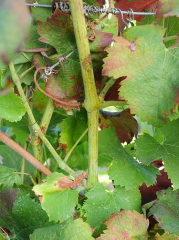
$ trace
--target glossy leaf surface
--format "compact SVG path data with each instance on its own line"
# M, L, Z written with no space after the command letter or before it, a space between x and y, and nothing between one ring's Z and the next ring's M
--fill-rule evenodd
M90 227L87 223L83 222L82 219L78 219L74 220L70 220L66 222L52 226L35 230L33 234L30 236L30 240L37 240L35 239L41 240L45 240L43 239L50 240L58 240L56 239L63 240L83 240L85 239L90 240L95 239L90 235L92 235L92 231Z
M148 166L140 164L135 160L126 152L122 146L114 129L110 128L111 129L103 129L103 130L99 132L99 154L101 155L105 155L109 156L113 159L112 163L109 168L108 173L111 180L114 180L114 185L117 185L124 186L127 190L135 188L140 185L144 182L148 185L147 186L154 184L156 181L156 174L159 174L159 171L153 166Z
M86 212L85 216L87 217L87 222L94 228L99 227L105 219L111 215L113 213L118 212L122 209L131 210L135 209L137 211L141 211L141 207L140 206L141 202L141 198L139 190L137 189L132 190L128 191L123 188L116 186L115 190L113 192L109 192L105 191L104 187L102 184L98 183L94 185L94 186L87 194L86 192L86 197L88 198L85 202L83 208Z
M176 190L179 186L179 181L178 176L179 164L178 160L179 152L178 143L179 145L178 139L179 123L179 119L171 121L157 132L155 137L151 137L150 135L146 134L143 135L139 137L136 141L136 155L139 160L140 161L145 164L148 164L153 161L158 159L162 159L164 162L165 170L167 171L168 175L171 180Z

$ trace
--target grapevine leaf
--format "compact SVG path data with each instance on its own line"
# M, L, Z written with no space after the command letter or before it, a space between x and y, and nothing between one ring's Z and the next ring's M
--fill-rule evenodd
M58 55L51 61L47 60L45 63L42 61L38 60L39 56L36 56L35 62L35 66L38 67L50 66L59 61L59 55L64 55L65 56L76 48L75 36L73 29L73 25L69 15L63 14L58 10L56 10L52 17L45 22L38 21L38 31L41 37L39 40L50 44L56 48ZM52 74L48 77L48 81L46 81L46 92L58 99L70 103L77 103L80 99L81 90L82 84L82 80L79 60L77 51L70 56L68 60L61 65L57 66L55 70L58 70L58 74ZM61 107L65 109L65 110L69 110L71 108L56 102L56 107Z
M140 161L145 164L148 164L153 161L158 159L162 159L164 162L165 168L167 172L169 177L174 185L175 189L179 188L179 180L177 176L178 176L179 164L178 160L179 150L178 146L179 142L178 139L179 119L171 121L166 125L164 127L160 128L160 132L155 136L155 138L147 134L141 135L136 141L136 155L139 160Z
M108 91L106 95L105 94L105 99L103 100L108 101L115 101L119 100L119 89L121 85L120 86L121 81L125 79L127 77L122 77L118 79L117 79L110 89Z
M117 185L124 186L127 190L135 188L140 185L141 185L144 181L148 187L156 182L156 174L160 174L158 170L153 166L152 165L148 166L140 164L129 155L122 146L119 140L114 128L109 128L111 129L103 129L103 130L99 132L99 154L101 155L105 155L110 156L113 160L111 165L109 168L108 172L110 179L114 180L114 184Z
M70 220L66 222L60 223L62 224L57 224L53 226L45 227L47 228L36 229L32 235L30 235L30 240L37 240L35 239L41 240L45 240L43 239L50 240L57 240L55 239L64 240L90 240L95 239L90 235L92 235L92 231L90 227L87 223L83 222L82 219L77 219L75 220Z
M171 17L169 17L165 19L164 24L165 29L166 27L165 37L164 35L164 40L166 47L170 47L171 46L176 42L178 33L179 33L179 18L178 18L175 16ZM156 22L155 16L146 16L139 24L137 21L137 25L144 25L154 23ZM161 17L157 22L158 25L163 26L163 22Z
M170 234L167 232L165 233L161 236L157 233L154 239L155 240L179 240L179 236L172 234Z
M47 212L50 221L56 221L54 222L60 221L60 222L64 221L73 216L73 214L75 207L78 202L78 191L72 190L68 188L64 190L59 186L59 181L64 175L60 173L54 173L44 179L44 183L39 185L34 186L33 190L34 190L36 194L41 195L43 196L41 204L43 209Z
M74 32L73 28L73 24L71 20L70 15L64 14L61 13L59 9L57 9L54 14L52 14L51 18L47 18L46 22L41 21L37 20L38 26L37 31L41 37L40 36L39 41L50 44L51 45L56 49L59 54L63 55L68 53L72 51L76 48L76 44Z
M168 174L163 170L160 171L161 175L157 175L157 183L154 185L147 187L145 183L142 184L139 188L141 193L142 199L142 205L143 205L152 201L156 199L157 197L156 192L161 190L166 189L172 186L171 180L168 178ZM159 161L154 161L157 162Z
M11 169L4 166L0 166L0 185L1 189L3 186L3 188L5 187L10 188L14 186L15 185L21 185L21 180L20 176Z
M138 131L138 125L136 119L130 114L130 110L127 109L121 113L108 115L110 113L103 111L101 111L100 118L100 128L106 127L109 128L110 126L114 126L116 130L119 140L123 143L125 142L130 143L135 135L135 137L137 137Z
M177 203L178 203L179 195L179 190L173 191L170 189L166 189L168 190L164 190L157 193L157 199L153 202L152 206L149 211L149 215L153 215L155 219L159 222L159 226L166 231L167 231L171 234L179 234L179 228L178 230L179 222L179 207Z
M0 154L2 157L3 158L2 161L4 165L5 166L10 168L11 166L19 172L21 172L22 158L21 156L12 149L5 145L0 145ZM29 173L33 177L35 176L36 168L31 164L27 161L25 163L25 173ZM32 183L29 177L29 176L24 175L24 183L26 184L30 184ZM18 176L17 173L16 175Z
M32 7L31 9L33 18L36 20L46 21L47 17L51 17L52 13L52 9L50 8L33 7ZM51 5L52 5L52 1L50 0L38 0L38 4ZM34 0L33 2L35 2Z
M139 0L134 0L133 2L124 0L114 0L115 2L115 8L118 8L122 10L123 11L127 11L131 8L134 12L149 11L153 11L155 12L156 7L158 0L140 0L140 4L139 5ZM119 23L119 32L122 33L125 26L126 26L124 22L123 22L120 14L115 15L117 16ZM140 21L141 21L143 17L144 19L144 15L142 16L135 15L134 18L135 20ZM123 16L124 19L128 18L128 17L125 13Z
M175 16L179 17L179 9L178 0L160 0L157 7L156 17L159 18L163 16L165 18L171 16Z
M0 7L0 27L1 31L0 40L0 58L6 63L7 63L11 60L14 55L16 51L18 51L20 46L27 35L30 24L31 18L27 8L24 3L26 2L23 0L17 0L16 2L12 0L1 0Z
M0 192L0 226L3 228L10 229L8 230L13 230L13 227L12 210L18 191L17 189L8 189L6 188Z
M2 234L0 232L0 240L7 240L7 237L6 237Z
M70 156L68 160L68 164L71 168L76 170L79 169L77 170L82 170L86 171L88 167L88 142L86 141L82 143L77 145Z
M139 239L143 240L148 239L147 236L147 230L149 223L148 219L147 221L144 216L135 211L131 212L131 211L122 210L118 213L114 213L103 223L108 226L108 230L104 230L104 234L103 234L97 239L100 240L123 239L123 240L128 239Z
M90 191L86 193L86 197L88 198L85 202L83 206L83 208L86 212L85 216L87 217L87 222L94 228L96 228L100 226L104 220L108 217L113 213L120 211L122 209L131 210L135 209L137 211L141 211L141 197L140 193L138 189L135 189L128 191L121 187L117 186L116 187L114 191L110 193L110 192L105 191L104 186L100 183L98 183L94 185L94 186Z
M16 238L20 240L27 239L28 239L30 233L31 234L37 228L43 227L49 225L48 220L48 218L46 212L42 210L40 204L31 199L30 199L28 195L26 195L21 197L17 198L14 204L12 212L12 216L14 224L14 229L16 234Z
M130 41L128 41L121 37L114 38L116 42L113 47L112 47L107 50L109 54L107 58L104 59L104 68L103 75L113 76L116 79L122 76L127 76L127 78L121 82L120 95L126 99L131 108L132 113L136 113L140 117L142 121L148 121L148 123L157 126L162 126L166 119L166 115L169 115L174 108L177 102L178 88L179 81L177 68L178 70L179 60L177 56L179 52L178 43L173 47L167 49L163 43L163 37L165 30L154 25L145 25L131 28L126 32L125 37ZM167 101L164 105L165 99L167 99ZM171 71L172 73L172 80L171 77ZM152 87L152 94L151 91L151 85Z
M87 120L86 111L82 110L80 112L76 112L74 115L70 116L70 115L62 121L59 125L59 127L62 131L60 135L59 142L61 145L65 146L66 152L70 152L69 151L73 146L79 138L87 128ZM86 134L80 142L81 143L87 141L87 136Z
M0 118L3 118L12 122L16 122L22 119L22 116L25 114L26 110L26 109L23 103L22 104L22 99L15 94L14 95L13 90L10 94L6 95L4 95L0 96L0 103L1 109L0 114Z

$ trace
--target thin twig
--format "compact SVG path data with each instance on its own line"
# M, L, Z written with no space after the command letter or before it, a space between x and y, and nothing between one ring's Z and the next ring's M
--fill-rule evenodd
M101 105L101 107L102 109L110 106L122 106L120 107L127 105L127 102L125 101L106 101L107 102L103 102Z
M52 172L48 169L41 163L23 148L15 142L10 138L0 131L0 141L1 141L5 144L11 148L23 157L28 161L36 168L40 171L45 175L47 176L51 174Z
M31 67L22 73L19 77L21 79L22 78L28 73L35 68L35 66L31 66Z
M42 52L49 51L55 49L52 47L48 48L41 48L27 49L20 49L21 52Z
M81 104L73 104L65 102L62 101L54 97L48 93L44 91L39 87L37 78L37 74L40 70L44 70L46 68L39 68L35 71L34 76L34 81L36 85L36 86L43 94L52 99L56 102L65 106L71 107L74 108L80 108Z
M78 144L88 131L88 127L82 134L73 146L68 153L64 159L64 162L68 162L67 161L75 148Z

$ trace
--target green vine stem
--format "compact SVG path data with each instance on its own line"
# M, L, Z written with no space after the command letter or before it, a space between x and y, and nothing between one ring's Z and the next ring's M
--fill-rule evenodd
M99 99L97 95L94 78L92 63L87 35L83 6L83 0L69 0L71 12L75 34L76 40L79 56L84 86L85 92L85 96L84 107L86 108L88 116L88 150L89 154L88 163L88 177L87 188L91 187L94 183L98 181L97 171L98 165L98 118L100 106L101 105Z
M41 122L40 127L43 133L44 134L45 134L49 125L54 109L55 106L54 105L53 100L49 98L46 105ZM42 162L43 156L42 140L38 137L40 136L34 136L31 141L35 158Z
M110 89L117 79L114 79L113 77L109 79L104 87L99 95L99 97L102 103L102 101L103 101L105 96L109 89Z
M47 176L51 174L52 172L48 169L41 163L36 159L29 153L23 148L11 139L5 135L5 134L0 131L0 141L1 141L5 144L11 148L27 160L35 167L40 171Z
M30 120L32 124L32 128L35 135L40 137L43 142L49 150L58 163L60 168L64 170L74 177L76 177L77 174L64 162L63 161L53 147L48 140L44 135L40 127L36 122L30 107L28 103L28 101L25 95L20 82L20 79L17 74L14 67L13 63L11 62L9 65L10 70L11 72L12 78L14 82L17 87L19 93L21 97L28 114Z
M128 104L127 103L126 101L106 101L107 102L103 102L101 105L101 108L105 108L111 106L121 106L122 107Z
M35 66L31 66L31 67L22 73L19 77L21 79L22 78L32 70L36 67Z

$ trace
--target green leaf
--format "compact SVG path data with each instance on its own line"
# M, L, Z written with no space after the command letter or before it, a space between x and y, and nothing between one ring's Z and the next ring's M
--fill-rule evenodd
M118 35L118 18L114 15L113 14L110 18L108 17L107 17L100 22L101 31L109 33L112 33L114 38L115 37Z
M50 18L52 14L52 9L50 8L33 7L32 7L31 9L32 11L32 15L35 20L37 20L37 19L45 22L49 16ZM52 5L52 1L50 0L38 0L38 4L51 5Z
M12 216L14 224L14 228L16 235L16 239L21 240L28 239L30 233L31 234L37 228L43 227L49 225L48 220L48 218L46 212L42 210L40 204L31 199L30 199L28 195L25 196L21 197L20 197L15 201L12 213Z
M26 2L22 0L12 1L14 0L1 0L0 7L0 27L1 31L0 38L0 58L6 63L8 63L12 58L20 46L27 35L29 26L30 26L30 22L31 18L27 8L24 3Z
M59 54L63 54L68 53L76 48L76 44L72 20L70 19L70 15L64 14L63 14L57 9L51 17L52 18L47 18L47 21L45 22L37 20L38 26L37 32L38 32L41 37L38 40L42 42L47 43L51 45L56 49Z
M13 231L14 225L12 217L12 210L18 191L17 189L8 189L6 188L0 192L0 210L1 208L0 215L0 226L9 230L9 231Z
M22 102L22 99L15 94L14 95L13 90L10 94L6 95L0 96L0 105L1 109L0 114L0 118L3 118L12 122L16 122L22 119L22 116L25 114L26 110L26 109Z
M178 42L172 47L166 49L163 40L163 35L166 33L164 29L151 24L151 25L140 26L128 29L124 36L126 39L119 37L115 38L115 42L113 46L106 51L110 54L104 60L104 65L103 74L116 79L123 76L127 76L127 78L121 82L120 97L123 97L128 103L132 112L138 115L142 121L146 121L154 126L160 126L164 125L167 115L171 114L171 112L175 107L177 100L179 77L178 72L179 60L178 56L179 52L178 46ZM113 64L114 60L116 64Z
M59 125L59 127L62 131L60 135L59 142L61 144L64 146L65 146L67 153L70 150L79 138L87 128L87 118L86 111L82 110L80 112L76 112L74 115L70 116L70 115L62 121ZM87 141L87 133L80 142L79 144L84 142Z
M161 236L157 233L154 239L155 240L179 240L179 236L172 234L170 234L167 232L165 233Z
M135 188L145 182L148 187L156 182L156 174L160 174L160 173L157 168L151 165L149 166L144 165L139 163L130 156L125 150L122 146L119 140L114 128L109 128L111 129L103 129L103 130L99 132L99 155L105 155L110 156L113 160L111 165L109 168L108 173L111 180L114 180L114 184L117 185L124 186L127 190Z
M74 211L75 207L78 202L78 191L72 190L68 188L64 190L61 190L60 186L58 184L59 179L63 177L64 177L64 175L60 173L53 173L43 180L44 183L39 185L34 186L33 190L34 190L36 194L44 196L41 203L42 207L47 213L49 217L50 221L56 221L54 222L60 221L60 222L64 221L73 216Z
M37 228L31 236L30 234L30 240L37 240L35 239L41 240L45 240L43 239L50 240L86 240L84 239L89 240L95 239L90 235L92 235L92 231L90 227L87 223L83 222L82 219L78 219L74 220L70 220L66 222L52 226L44 228L38 229Z
M165 18L169 16L174 16L174 15L179 17L179 9L178 0L160 0L160 4L159 2L156 14L156 17L159 18L163 16Z
M15 169L19 172L21 172L22 158L22 156L21 156L12 149L5 145L0 145L0 157L1 155L3 159L2 159L4 166ZM33 177L35 176L36 168L31 164L27 161L25 163L25 173L29 173ZM32 183L29 177L30 176L24 175L24 183L26 184L30 184ZM19 177L17 174L16 175Z
M179 181L178 177L179 163L178 159L179 153L179 142L178 138L179 126L179 119L170 122L162 128L160 128L160 132L154 137L149 136L151 135L145 134L140 136L136 141L136 156L139 160L140 161L145 164L149 164L151 162L158 159L162 159L164 162L165 169L174 186L175 189L179 188Z
M123 210L119 212L121 213L113 213L105 222L108 228L108 230L104 230L104 234L103 234L97 239L102 240L121 239L138 239L143 240L147 239L147 230L149 223L148 219L147 221L144 216L135 211L131 212L132 211L127 211Z
M164 190L157 193L157 199L153 202L152 206L149 211L149 216L153 215L155 219L159 222L159 226L166 231L167 231L171 234L179 234L179 227L178 229L179 223L179 207L178 203L179 195L179 189L175 190L177 191L173 191L170 189L166 189L168 190Z
M88 198L85 202L83 208L86 212L85 216L87 217L87 222L94 228L96 228L100 226L104 220L112 214L112 213L120 211L122 209L131 210L135 209L137 211L141 211L141 197L139 189L135 189L128 191L121 187L117 186L113 192L109 192L105 191L104 186L100 183L98 183L94 185L94 187L84 195Z
M15 185L21 185L21 180L20 176L11 169L4 166L0 166L0 185L1 189L3 186L3 188L5 187L10 188L14 186Z

